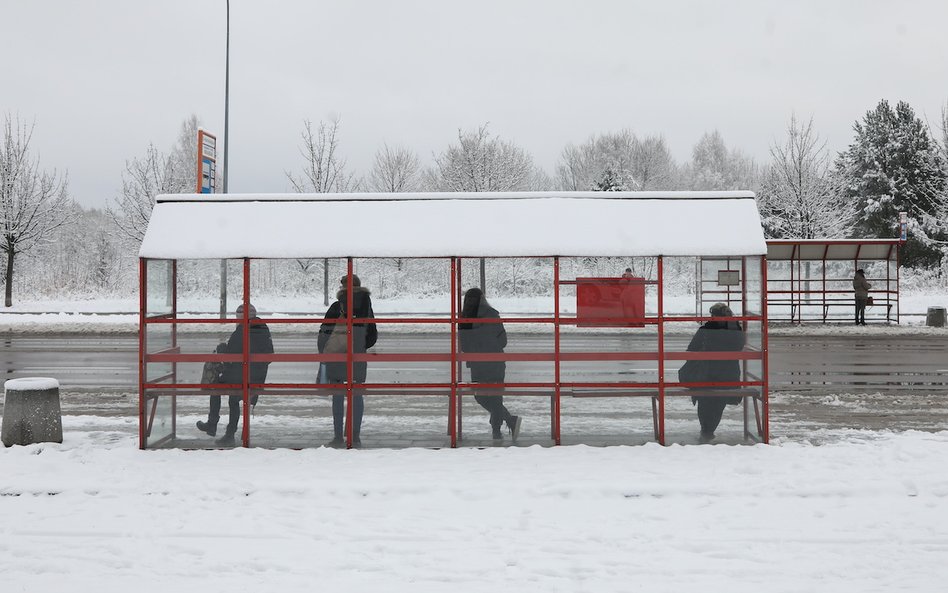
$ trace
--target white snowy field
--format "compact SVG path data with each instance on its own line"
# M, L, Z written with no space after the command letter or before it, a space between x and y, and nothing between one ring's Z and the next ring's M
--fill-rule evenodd
M70 332L125 333L138 331L138 301L134 299L99 299L24 300L0 311L0 332L34 333L45 332ZM948 307L948 295L937 292L920 292L901 295L901 328L874 322L866 328L851 327L847 324L833 323L828 324L808 323L802 332L837 332L839 327L845 327L846 331L865 332L879 331L886 327L894 327L895 331L923 331L927 308L933 306ZM301 314L321 316L326 310L321 297L279 297L270 296L252 299L263 318L297 316ZM373 300L376 316L399 314L422 314L436 312L443 315L449 310L443 299L406 297ZM492 298L491 303L507 317L537 314L549 314L553 309L552 297ZM695 295L666 296L665 311L687 314L695 311ZM199 310L212 313L218 310L218 300L206 298L195 300L183 299L178 306L185 311ZM575 302L565 298L560 304L563 314L575 314ZM191 330L219 331L219 326L193 326ZM239 301L231 299L229 309L234 310ZM871 307L866 318L872 319L874 311ZM518 329L526 330L522 324Z
M446 449L138 451L134 434L136 418L65 417L65 443L0 449L0 568L4 591L147 592L156 591L352 591L433 592L530 591L597 592L658 591L799 592L942 591L948 574L948 486L948 433L855 431L828 445L782 442L767 446L674 446Z

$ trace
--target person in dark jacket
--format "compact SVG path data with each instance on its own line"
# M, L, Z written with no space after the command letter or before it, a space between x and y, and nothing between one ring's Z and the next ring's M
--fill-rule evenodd
M269 354L274 352L270 331L266 324L250 324L249 335L250 353ZM225 434L215 442L221 445L234 445L237 427L241 414L240 406L242 399L242 395L230 395L228 400L229 406L229 416ZM211 436L215 436L220 416L221 396L211 396L207 422L197 421L197 428ZM238 324L226 343L218 346L217 353L239 354L243 353L243 331L242 324ZM224 363L220 382L224 384L243 384L243 365L239 362ZM249 383L254 384L265 383L269 362L250 362ZM255 308L251 303L248 314L249 319L259 319ZM243 317L244 307L241 303L236 312L239 317ZM256 405L257 396L252 396L250 405Z
M747 338L739 322L723 320L711 319L698 329L688 346L687 351L723 352L743 350ZM687 363L691 370L691 379L683 377L683 373L679 373L681 382L736 382L741 380L741 371L740 362L736 359L732 360L691 360ZM696 396L691 399L697 406L697 412L701 429L700 442L708 442L714 438L714 433L719 424L727 404L737 404L741 402L741 397L711 396ZM724 303L717 303L710 308L711 317L732 317L734 312ZM732 389L735 387L720 387L717 389Z
M325 319L342 319L340 323L326 321L321 325L317 338L317 348L320 353L324 353L330 344L332 335L337 329L344 333L347 328L345 323L347 300L347 277L343 276L340 281L341 285L336 295L337 299L326 312ZM354 323L352 330L352 346L354 355L364 353L376 344L378 337L376 323ZM362 287L358 276L352 275L353 292L352 296L353 318L364 319L374 317L369 289ZM328 446L339 447L344 446L345 391L333 395L332 402L334 437ZM360 432L364 409L364 401L362 393L353 393L353 447L361 446ZM346 383L348 379L347 362L329 362L320 364L325 365L326 379L327 383ZM367 363L363 361L353 361L353 383L364 383L367 375Z
M507 343L507 336L503 323L489 323L461 322L459 328L460 350L466 353L502 353ZM502 439L502 424L506 423L514 441L518 438L522 421L522 417L512 415L504 405L502 395L475 394L475 400L489 413L493 439L498 440ZM499 312L488 304L482 290L478 288L470 288L464 295L461 315L462 319L486 318L499 319ZM505 379L506 362L502 361L467 361L466 366L470 369L471 381L475 383L503 383Z
M866 281L863 269L857 269L852 282L854 291L855 307L855 324L865 326L865 310L868 303L869 290L872 285Z

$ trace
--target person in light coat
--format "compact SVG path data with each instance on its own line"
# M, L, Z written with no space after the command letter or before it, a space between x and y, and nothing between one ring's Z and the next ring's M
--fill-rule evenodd
M340 281L340 287L336 295L337 300L330 307L325 314L326 321L321 324L317 339L317 348L319 353L324 353L336 328L345 333L346 328L345 322L348 297L347 290L348 279L344 275ZM352 342L352 354L363 354L377 343L378 335L376 323L353 323ZM344 446L345 410L346 395L344 390L332 395L332 405L334 436L329 443L330 447L340 448ZM374 318L369 288L362 287L359 277L353 274L352 280L353 290L352 298L353 318L358 319ZM364 411L364 402L363 389L354 388L353 401L353 447L361 447L361 427ZM326 382L333 384L342 384L348 381L347 362L325 362ZM355 360L352 364L353 374L353 383L365 383L367 375L367 362ZM344 349L338 352L326 352L338 354L344 353Z
M869 290L872 285L866 280L863 269L857 269L852 282L854 291L855 305L855 324L865 326L865 310L868 303Z

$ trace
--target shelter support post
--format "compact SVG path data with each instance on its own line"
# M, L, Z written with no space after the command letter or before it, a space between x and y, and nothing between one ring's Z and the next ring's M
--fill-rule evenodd
M462 274L463 266L463 258L457 258L457 288L453 293L454 306L457 312L457 316L460 317L462 311L463 297L463 278ZM459 391L457 395L456 408L457 414L455 431L458 442L462 438L463 432L463 396ZM459 383L463 377L463 365L458 357L455 366ZM458 341L454 343L455 352L459 351L459 336Z
M664 370L665 364L664 323L664 301L663 297L664 291L663 256L658 256L657 261L657 274L658 342L658 381L659 385L658 408L658 431L656 438L661 445L665 445L665 375Z
M177 319L177 260L172 260L171 265L170 291L171 297L171 315L173 319ZM177 402L177 394L171 397L171 439L176 438ZM171 325L171 345L172 351L178 352L177 339L177 323ZM173 362L171 366L171 383L177 383L177 362Z
M354 432L353 421L354 417L353 404L353 371L354 367L353 352L353 260L350 255L347 259L347 274L346 285L347 289L346 300L346 321L347 330L346 363L347 374L346 389L346 407L345 436L347 449L352 449Z
M560 356L561 350L560 321L560 259L557 255L553 261L554 301L554 393L551 414L551 436L556 446L561 444L560 418L561 414L561 360Z
M249 323L250 317L250 258L243 258L243 282L242 353L242 413L243 417L242 442L242 447L249 447L250 429L249 425L250 417L249 378L250 365L249 361L250 353L250 327Z
M450 328L451 336L451 390L449 398L449 420L448 431L452 448L457 448L458 394L458 339L457 330L458 308L458 261L457 257L451 257L451 324Z
M761 329L762 371L761 402L763 409L763 429L761 433L764 443L769 443L769 354L767 321L768 317L767 304L767 300L762 293L761 306L762 309L761 314L762 318ZM766 286L767 280L767 258L763 256L760 258L762 286Z
M147 260L140 258L139 263L139 344L138 361L139 383L139 449L145 449L146 445L145 427L146 405L144 385L146 379L145 374L145 355L147 347L147 327L146 323L147 311L147 296L146 292L147 282Z

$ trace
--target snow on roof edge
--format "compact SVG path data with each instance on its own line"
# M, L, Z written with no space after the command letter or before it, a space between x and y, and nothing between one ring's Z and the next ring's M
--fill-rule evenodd
M490 204L476 200L303 201L167 202L155 206L139 257L174 259L342 257L466 257L547 256L764 255L767 251L756 203L753 199L688 200L626 199L580 200L553 196L534 200L493 200ZM349 224L319 224L326 220L357 221Z
M387 201L442 200L542 199L557 198L606 200L631 199L693 200L702 199L755 199L755 192L742 190L732 191L624 191L614 192L592 191L541 191L519 192L426 192L380 193L365 192L351 193L239 193L217 194L161 194L155 199L159 203L182 202L241 202L256 201L260 202L303 201Z

